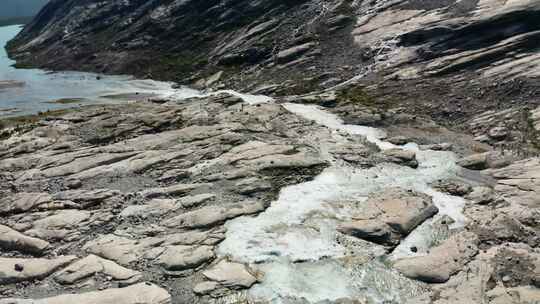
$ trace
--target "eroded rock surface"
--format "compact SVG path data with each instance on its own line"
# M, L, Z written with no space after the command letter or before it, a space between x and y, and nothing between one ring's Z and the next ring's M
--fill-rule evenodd
M57 286L43 294L48 298L41 300L2 300L8 303L169 303L173 298L194 303L196 296L193 290L203 272L208 270L216 256L214 247L225 238L224 222L242 216L252 216L264 211L282 187L311 179L319 173L327 164L313 138L330 139L331 131L293 114L276 104L244 105L241 99L230 99L218 96L159 105L147 103L90 107L58 117L44 120L24 133L12 135L1 143L0 203L2 219L0 230L0 247L2 254L0 281L2 296L30 297L41 292L46 284ZM225 291L251 287L255 281L234 264L218 265L208 275L208 280L216 281ZM156 280L162 288L144 283L128 287L124 286ZM69 296L71 286L81 288L81 293ZM25 254L44 256L42 260L29 258ZM24 281L28 284L16 289L13 284ZM57 257L58 253L68 253L73 255ZM365 162L370 162L366 153Z
M397 245L401 239L405 237L415 228L427 219L435 215L438 211L437 207L432 203L431 198L423 194L417 193L398 188L389 189L383 193L374 193L365 203L361 204L353 216L356 220L341 224L339 230L343 233L378 243L388 245Z

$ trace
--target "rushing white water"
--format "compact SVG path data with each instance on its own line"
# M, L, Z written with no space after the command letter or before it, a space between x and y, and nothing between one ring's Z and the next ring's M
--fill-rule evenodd
M229 257L237 261L251 264L266 273L262 283L250 291L254 299L270 299L278 303L286 303L287 297L303 297L311 303L348 297L361 298L377 303L388 301L403 303L421 289L421 284L408 280L382 264L378 266L366 260L360 268L346 266L343 261L350 258L383 256L384 252L380 247L371 243L349 239L345 243L336 229L337 223L350 219L351 202L363 202L369 195L393 187L410 189L430 195L440 211L435 220L445 215L451 217L455 222L452 227L462 226L466 220L461 212L465 202L463 199L438 192L428 185L434 181L455 176L459 168L455 164L456 157L452 152L436 151L420 151L416 145L410 144L403 148L417 151L418 169L392 164L384 164L368 169L361 170L335 162L312 181L284 188L279 197L267 210L256 217L244 217L228 222L226 238L219 246L218 254ZM383 149L396 147L381 139L385 137L384 131L373 128L345 124L336 116L314 105L284 104L288 110L337 131L333 133L339 142L340 132L363 136ZM428 221L409 236L390 258L397 258L412 254L408 250L412 244L420 248L427 248L436 241ZM351 284L367 277L372 278L361 285ZM396 290L385 290L381 286L392 285ZM378 274L368 273L376 267Z

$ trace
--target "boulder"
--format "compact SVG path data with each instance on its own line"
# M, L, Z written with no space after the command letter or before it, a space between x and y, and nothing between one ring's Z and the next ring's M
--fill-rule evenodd
M410 167L413 168L417 168L418 166L418 162L416 159L416 153L413 151L396 148L392 149L384 150L383 154L387 157L389 161L399 164L405 165Z
M433 187L438 190L455 196L463 196L469 194L473 190L471 185L461 180L455 179L450 180L440 180L432 184Z
M338 228L340 232L380 244L395 246L415 228L423 222L437 213L438 209L433 203L430 197L426 195L409 191L399 188L392 188L382 193L378 193L371 195L367 201L359 206L358 214L353 214L353 221L340 224Z
M462 167L473 170L480 170L487 169L488 167L488 154L490 153L482 153L478 154L474 154L463 158L457 161L457 164Z
M502 140L504 139L509 135L509 131L507 127L502 126L498 126L493 128L488 131L488 136L493 139L498 140Z
M42 279L48 276L58 269L68 264L77 258L74 256L61 256L53 259L45 259L7 258L0 257L0 285L2 285L33 280Z
M475 234L468 232L462 232L453 236L440 245L434 248L427 254L423 256L419 256L397 260L393 266L404 275L409 278L431 283L443 283L449 280L451 276L459 271L475 256L478 251L478 239Z
M397 136L389 138L388 137L387 141L395 145L404 145L411 141L409 138L402 136Z
M495 194L493 189L489 187L480 186L478 187L474 187L471 192L467 194L466 199L467 199L477 204L486 204L490 203L495 200Z

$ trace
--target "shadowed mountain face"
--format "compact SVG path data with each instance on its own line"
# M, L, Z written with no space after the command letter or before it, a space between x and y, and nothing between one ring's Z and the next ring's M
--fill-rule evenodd
M445 119L452 113L451 122L456 116L465 117L467 113L506 107L510 103L540 103L536 78L540 76L540 0L434 0L430 1L412 0L347 1L343 0L207 0L141 0L121 1L81 0L52 0L38 15L8 46L10 56L23 66L34 66L57 70L82 70L113 74L131 74L141 77L170 80L198 87L224 87L274 95L302 94L321 89L332 89L337 85L357 83L367 87L376 82L377 95L402 102L408 108ZM450 96L447 100L439 98L442 91ZM492 85L501 85L496 91ZM485 92L476 95L469 92Z
M16 18L33 16L37 14L41 8L45 5L48 0L2 0L2 2L0 5L0 20L5 19L11 19Z
M538 36L540 32L540 2L529 0L502 1L496 0L442 0L426 1L398 0L370 1L272 0L264 1L242 0L178 1L164 0L103 1L91 0L53 0L45 8L10 45L12 55L24 63L58 69L80 69L111 73L128 73L156 78L186 80L195 73L197 77L208 76L220 70L226 70L228 77L234 80L236 76L251 77L258 82L262 80L283 82L283 70L293 77L317 77L324 73L339 73L341 78L349 78L363 73L375 71L407 79L466 71L479 71L488 76L527 76L540 74L537 62ZM323 81L316 81L315 86L321 85ZM510 63L508 58L518 58Z

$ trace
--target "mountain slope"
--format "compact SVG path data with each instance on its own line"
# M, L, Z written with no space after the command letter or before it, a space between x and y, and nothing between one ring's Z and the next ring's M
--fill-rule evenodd
M148 78L171 80L200 88L223 87L273 95L294 95L359 85L368 88L369 93L385 103L400 106L414 114L426 114L447 125L460 125L475 115L488 110L499 110L515 106L535 107L540 105L540 43L540 0L435 0L431 1L413 0L346 1L342 0L270 0L266 1L240 0L185 1L155 0L109 1L53 0L40 13L9 45L9 53L22 66L34 66L57 70L84 70L115 74L126 73Z

